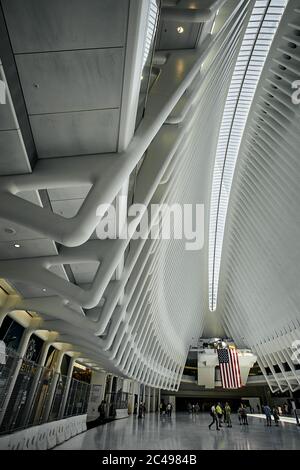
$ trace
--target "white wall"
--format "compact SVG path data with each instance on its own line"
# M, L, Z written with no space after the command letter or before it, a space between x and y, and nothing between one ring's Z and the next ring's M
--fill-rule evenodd
M87 415L87 421L91 421L97 419L99 416L98 408L101 402L104 398L106 379L106 372L98 372L92 371L91 384L91 389L88 406Z

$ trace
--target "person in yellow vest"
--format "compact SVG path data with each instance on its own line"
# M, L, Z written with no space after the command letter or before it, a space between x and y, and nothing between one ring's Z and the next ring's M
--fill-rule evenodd
M223 410L220 403L218 403L215 409L216 411L219 423L219 427L223 427L222 426Z
M211 431L211 427L215 422L216 424L216 430L219 431L218 418L216 410L216 408L214 405L211 407L210 414L213 419L213 421L208 425L210 426L208 426Z

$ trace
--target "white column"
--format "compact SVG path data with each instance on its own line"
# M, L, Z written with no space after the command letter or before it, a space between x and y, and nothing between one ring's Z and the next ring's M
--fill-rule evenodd
M68 369L66 382L62 400L58 417L60 419L62 419L65 413L66 403L67 405L67 400L71 383L73 370L74 366L74 361L75 363L76 358L72 357L70 359L70 363Z
M58 353L57 359L53 372L53 378L50 385L47 400L46 406L43 415L43 421L46 422L48 421L54 396L59 376L61 364L64 353L65 352L61 349Z
M111 402L111 395L113 380L114 376L112 374L111 376L110 383L108 391L108 398L106 406L106 417L110 416L109 415L110 406Z
M14 310L15 306L17 305L20 300L20 298L16 295L11 294L11 295L8 294L5 299L2 305L0 305L0 328L2 324L4 319L10 312Z
M152 391L152 410L155 414L156 410L156 390L153 386Z

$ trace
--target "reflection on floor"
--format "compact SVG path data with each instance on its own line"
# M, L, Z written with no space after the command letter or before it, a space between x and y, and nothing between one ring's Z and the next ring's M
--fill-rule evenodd
M296 419L297 418L293 417L281 416L280 419L281 422L296 424L297 424ZM262 419L266 419L266 416L263 414L253 414L250 416ZM271 417L272 421L274 421L274 417L273 416Z
M157 414L149 414L143 419L139 419L134 416L109 423L90 430L69 440L56 448L56 450L97 449L117 450L140 449L145 450L149 449L176 450L184 449L189 450L212 449L222 450L227 449L246 450L269 449L300 449L300 427L290 423L281 422L279 427L266 427L264 420L248 416L249 426L239 425L236 413L232 415L233 428L222 427L219 432L214 429L209 430L208 425L212 418L207 414L191 415L179 413L169 417L161 417Z

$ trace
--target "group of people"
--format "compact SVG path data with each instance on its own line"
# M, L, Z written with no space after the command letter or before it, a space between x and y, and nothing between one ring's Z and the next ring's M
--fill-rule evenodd
M211 405L210 414L212 418L212 422L208 425L210 430L215 423L217 431L224 425L227 425L228 429L232 427L231 414L231 407L227 401L224 405L219 402L215 405ZM279 426L280 414L279 408L275 405L272 409L268 404L262 405L262 410L266 417L266 425L271 426L273 415L275 426ZM246 406L241 403L238 409L238 418L240 425L248 425L247 410ZM160 415L166 415L170 418L172 414L173 406L170 402L166 404L163 400L160 404ZM137 414L139 419L145 417L146 407L144 402L140 402L135 404L135 414ZM102 401L98 408L100 422L104 422L106 415L107 405L105 400ZM188 403L187 408L189 413L194 414L198 414L200 410L200 407L198 403L194 404ZM254 412L253 408L250 407L250 412ZM258 411L260 411L259 405L257 405Z
M187 407L188 413L197 414L199 413L200 409L200 407L198 403L194 404L188 403Z
M241 403L239 408L238 411L238 417L240 425L248 425L247 411L246 406Z
M219 401L216 406L214 405L211 407L210 414L212 418L212 422L208 425L210 430L214 423L216 426L216 430L220 430L224 423L228 427L232 427L231 416L231 408L228 402L225 403L225 407L224 405L223 407Z
M279 426L280 414L277 406L274 406L271 410L271 407L267 404L263 406L263 411L266 417L266 424L267 426L271 426L272 420L272 416L273 414L275 426Z
M166 416L171 417L173 408L173 406L170 402L166 404L164 403L166 402L161 402L160 405L160 415L168 415Z
M219 402L211 407L210 414L212 418L212 422L208 425L210 430L215 423L216 427L216 430L220 430L224 423L228 427L232 427L231 414L231 407L227 401L224 406ZM275 426L279 426L280 415L277 405L272 408L268 405L263 405L262 409L266 417L266 425L271 426L272 419L272 415L273 415ZM240 425L248 425L247 410L246 406L241 403L238 409L238 417Z

